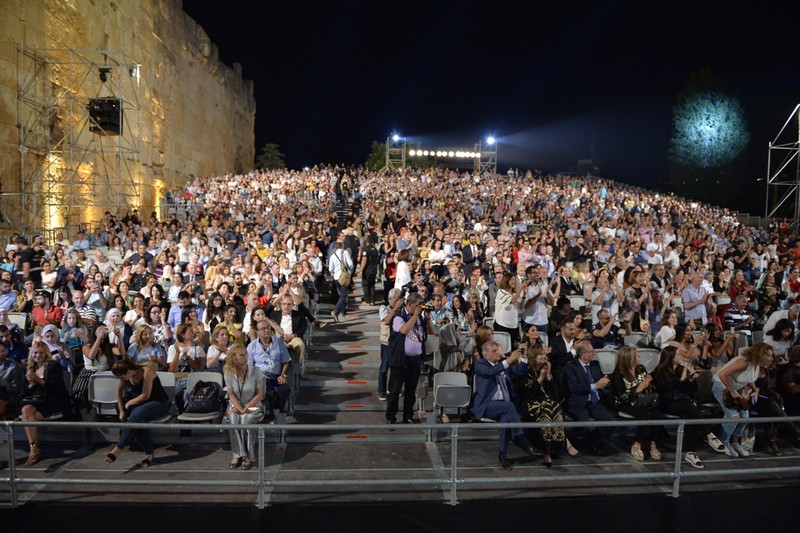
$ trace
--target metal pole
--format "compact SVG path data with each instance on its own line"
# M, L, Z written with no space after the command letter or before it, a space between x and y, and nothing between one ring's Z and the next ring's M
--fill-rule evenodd
M768 152L767 171L765 178L766 193L765 206L765 217L768 221L770 217L769 203L770 201L770 191L772 184L771 168L771 164L772 142L769 142Z
M453 424L451 427L451 474L450 501L450 505L454 506L458 504L457 497L457 461L458 439L458 424Z
M10 486L11 504L12 508L17 508L18 506L17 483L14 442L13 433L13 426L6 424L6 434L8 449L8 458L9 472Z
M258 455L259 479L258 502L258 509L263 510L265 506L265 472L264 468L265 464L265 431L263 426L260 426L258 430Z
M674 476L672 498L678 498L679 496L681 469L681 461L682 457L683 441L685 430L685 424L683 420L680 420L677 430L676 439L676 448L673 475Z

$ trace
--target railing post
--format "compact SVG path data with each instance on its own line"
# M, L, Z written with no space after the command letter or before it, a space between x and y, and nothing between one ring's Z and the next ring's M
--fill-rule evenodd
M264 426L260 425L258 429L258 456L259 478L258 505L258 510L263 510L265 506L265 431Z
M452 424L450 430L451 428L451 475L450 498L450 505L454 506L458 504L457 497L457 462L458 440L458 428L459 424Z
M5 424L8 452L9 477L10 481L10 488L11 504L12 508L18 508L17 482L16 477L15 450L13 434L13 427L9 424Z
M681 419L678 425L676 435L676 444L675 459L673 473L674 474L672 497L677 499L679 496L682 459L683 442L685 430L685 422Z

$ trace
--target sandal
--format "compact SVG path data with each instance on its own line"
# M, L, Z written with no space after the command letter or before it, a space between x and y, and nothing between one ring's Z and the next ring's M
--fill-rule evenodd
M241 456L234 461L229 464L229 468L231 469L235 469L242 465L243 459Z
M116 455L112 453L108 453L104 459L104 463L109 464L113 463L117 460L117 456Z
M248 470L252 468L253 464L249 459L247 459L243 461L242 468L244 470Z
M30 447L29 456L27 460L23 465L27 467L32 466L38 463L40 459L41 450L37 443L29 443Z
M566 448L569 455L574 458L577 457L581 457L581 452L574 447L569 441L567 441Z
M663 457L662 456L661 452L654 446L650 448L650 458L653 460L659 460Z
M632 445L630 452L633 458L639 461L644 461L644 454L641 448L641 444L637 442Z
M154 455L149 455L145 457L145 459L140 462L139 465L140 468L143 469L149 468L151 464L154 459Z

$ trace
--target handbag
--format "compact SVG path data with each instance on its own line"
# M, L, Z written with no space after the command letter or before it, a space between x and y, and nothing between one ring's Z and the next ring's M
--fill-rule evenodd
M212 382L198 381L191 392L189 393L185 408L185 412L192 413L208 413L221 410L221 401L220 397L221 387L218 383Z
M723 392L723 402L724 406L730 409L736 409L745 411L749 410L751 405L750 398L750 394L744 390L740 391L740 398L738 399L734 398L729 390L725 389Z
M637 407L645 408L650 409L656 408L658 405L659 393L641 393L636 395L636 403Z
M406 368L405 347L405 336L391 329L388 347L388 364L390 367L401 368Z
M342 256L337 258L339 259L341 268L339 276L337 280L338 283L343 286L350 286L352 276L349 270L346 266Z

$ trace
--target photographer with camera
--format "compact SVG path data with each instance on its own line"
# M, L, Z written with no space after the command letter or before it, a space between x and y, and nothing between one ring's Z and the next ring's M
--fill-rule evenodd
M392 321L392 331L404 337L394 341L403 343L402 355L390 353L389 358L390 371L388 399L386 413L387 424L396 424L396 417L399 407L399 396L402 389L404 398L402 423L417 423L421 421L413 417L416 389L422 369L422 358L424 354L424 344L428 334L434 334L434 327L430 317L430 311L424 311L421 296L416 293L412 293L407 296L405 307L395 315ZM390 346L394 343L390 337Z

